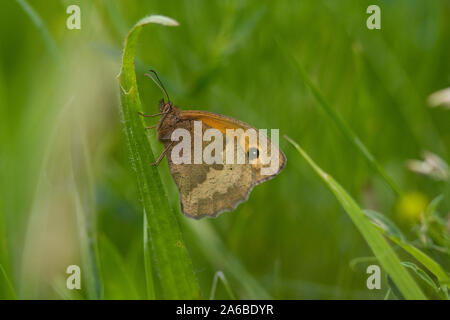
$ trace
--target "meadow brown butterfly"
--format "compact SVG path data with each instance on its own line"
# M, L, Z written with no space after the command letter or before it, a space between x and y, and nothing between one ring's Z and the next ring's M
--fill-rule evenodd
M159 123L147 129L156 128L158 138L165 146L164 150L154 165L158 165L166 154L170 172L178 188L182 212L189 217L198 219L206 216L215 217L221 212L234 210L239 203L246 201L253 187L278 175L286 164L286 158L281 150L267 137L265 133L241 121L222 115L204 111L182 110L172 104L166 91L155 71L150 70L156 77L157 81L149 74L144 74L153 80L167 96L167 102L162 100L159 105L159 113L154 115L139 114L145 117L161 116Z

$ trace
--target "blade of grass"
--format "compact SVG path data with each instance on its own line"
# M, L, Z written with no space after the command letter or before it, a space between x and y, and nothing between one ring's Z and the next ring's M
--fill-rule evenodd
M446 272L442 268L439 264L421 250L408 243L407 243L396 237L391 235L387 235L389 239L398 245L416 259L438 278L439 282L448 286L450 285L450 279Z
M121 70L118 77L120 88L121 103L127 141L131 157L132 164L137 176L138 186L144 209L144 213L147 217L152 256L154 264L153 273L154 281L158 283L161 292L157 292L158 298L169 299L200 299L199 285L195 276L191 260L185 247L180 228L175 215L171 208L157 168L151 165L155 160L142 119L138 114L142 109L136 81L134 62L137 41L143 26L153 23L169 26L178 26L177 22L170 18L162 16L149 16L139 21L129 32L125 41Z
M73 194L74 198L78 233L83 269L83 273L87 295L89 299L101 299L101 287L98 270L98 255L97 232L97 225L94 212L93 197L94 192L92 187L94 184L92 174L91 162L86 141L85 131L79 130L76 135L77 139L81 140L81 150L76 150L77 156L72 148L70 160L71 166L71 178L73 181ZM75 157L81 155L82 165L75 166L76 161ZM77 128L82 128L81 122Z
M78 229L78 234L79 238L83 269L83 275L85 280L87 296L90 299L101 299L101 286L98 273L97 258L97 242L88 226L87 218L81 203L80 197L77 190L73 191L75 197L76 213Z
M384 300L389 300L389 297L391 293L391 288L388 288L387 292L384 298Z
M348 193L329 175L322 170L296 142L286 136L285 137L296 149L300 154L325 183L335 196L347 213L366 241L383 267L392 279L404 296L408 299L427 299L409 273L405 270L396 254L382 235L366 217L363 211Z
M404 241L406 239L405 237L398 227L386 216L378 212L371 210L366 210L368 209L364 210L363 210L367 217L377 226L384 230L389 234L394 236Z
M100 267L103 289L103 298L107 300L122 299L142 299L138 291L134 282L130 271L125 264L124 258L120 253L117 248L106 235L100 235L98 241L100 262Z
M411 262L407 262L406 261L402 262L402 265L411 270L419 277L425 282L439 294L440 292L439 288L430 276L424 271L415 264Z
M225 288L225 289L229 296L232 300L236 300L236 298L231 288L227 279L222 271L217 271L214 275L213 282L210 295L210 300L214 300L218 281L221 280Z
M228 250L222 240L217 234L209 221L198 221L184 220L185 224L192 232L195 236L200 248L208 261L212 261L216 268L224 270L235 281L232 283L238 283L242 288L246 296L245 299L272 299L271 295L260 284L246 269L239 259Z
M16 1L28 16L39 31L44 41L48 51L55 59L55 61L59 62L60 55L58 49L54 40L50 34L46 26L43 21L39 15L29 4L26 0L16 0Z
M324 110L326 114L336 125L342 133L360 152L366 159L373 169L377 171L385 181L398 196L401 192L401 190L391 177L390 177L365 145L342 118L339 114L327 101L319 89L311 79L299 61L292 53L287 51L287 50L280 40L276 39L278 45L292 63L304 82L311 91L318 102L320 107Z
M70 174L73 181L73 191L72 193L74 197L78 236L80 243L80 250L82 259L83 273L87 295L89 299L101 299L101 288L97 267L97 259L96 222L92 214L92 202L91 198L93 193L92 189L93 181L90 164L89 153L87 149L85 133L80 130L76 133L77 139L81 140L81 150L77 150L71 149L71 155L70 159L71 169ZM80 153L83 165L75 166L76 158ZM81 124L76 128L81 128Z
M14 289L12 284L5 270L1 264L0 265L0 287L3 291L0 291L0 298L4 300L8 300L9 299L13 300L17 299L17 296Z
M402 293L389 275L386 276L388 285L391 290L392 294L396 299L400 300L404 300L406 299Z
M10 293L6 294L2 293L7 289L12 292L14 292L8 289L12 289L12 286L8 279L6 270L9 270L8 265L8 257L7 244L6 229L5 224L3 219L2 204L1 197L0 200L0 266L1 272L0 279L2 279L2 275L4 280L0 280L0 298L5 295L8 297ZM7 285L1 285L4 281Z
M152 300L156 299L155 298L155 290L154 286L152 273L151 258L150 253L151 251L148 234L148 224L146 216L144 213L143 217L144 221L143 222L143 240L144 258L144 262L146 281L146 287L147 299Z
M398 228L389 218L382 214L371 210L363 210L366 215L379 230L381 232L396 244L411 255L437 277L438 280L441 284L450 285L450 279L446 272L442 268L439 264L425 253L419 249L415 247L406 241L405 237L400 233ZM381 224L376 220L380 220L381 216L382 218L383 224Z

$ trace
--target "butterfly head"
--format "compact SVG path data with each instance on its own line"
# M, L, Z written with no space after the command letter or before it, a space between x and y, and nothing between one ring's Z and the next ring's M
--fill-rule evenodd
M160 102L159 107L160 112L166 114L172 112L173 108L173 104L170 101L166 102L165 102L163 98Z

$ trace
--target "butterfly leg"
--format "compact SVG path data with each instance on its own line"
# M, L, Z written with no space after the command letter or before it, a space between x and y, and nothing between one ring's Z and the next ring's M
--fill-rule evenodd
M147 128L145 129L148 129L149 130L157 127L157 124L154 125L145 127Z
M167 145L161 154L156 161L157 162L151 163L151 165L156 166L160 165L159 164L162 160L169 149L175 142L176 141L172 141L169 145Z
M155 117L163 115L169 113L167 112L163 112L151 115L147 115L141 112L138 112L138 114L144 117Z

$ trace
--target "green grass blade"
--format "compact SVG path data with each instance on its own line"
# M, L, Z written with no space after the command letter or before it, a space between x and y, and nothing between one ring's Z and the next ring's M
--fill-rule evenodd
M391 293L391 288L388 288L387 292L383 300L389 300L389 297Z
M101 287L98 270L97 229L97 225L94 212L95 211L92 200L94 192L92 186L94 185L93 181L91 163L87 146L85 133L80 130L74 130L80 140L80 150L75 151L71 149L71 156L69 159L71 166L70 176L73 181L73 187L72 191L75 209L78 235L83 273L82 273L85 284L84 286L88 299L101 299ZM74 165L78 162L76 156L80 156L82 163L81 165ZM77 128L83 127L81 122Z
M130 269L126 265L123 257L120 253L117 248L105 235L101 235L98 240L99 253L101 264L100 262L100 267L103 289L103 297L105 300L126 299L142 299L137 289Z
M405 240L406 238L398 227L386 216L378 212L371 210L365 209L364 212L367 217L377 226L382 229L389 234L394 236L402 240Z
M366 217L363 211L348 193L329 175L322 170L296 142L285 136L285 137L297 150L300 154L325 183L335 196L345 210L372 250L382 266L392 279L404 296L408 299L427 299L423 293L409 273L405 270L397 256L386 240L373 224Z
M368 217L380 231L392 241L412 256L436 276L438 280L441 284L450 285L450 279L446 272L442 268L439 264L425 253L419 249L408 243L404 236L400 232L398 228L389 218L382 214L371 210L363 210ZM383 223L379 224L381 220Z
M76 213L78 229L78 234L80 242L80 247L83 269L83 274L86 284L87 297L90 299L101 299L101 286L98 273L97 258L97 242L88 226L87 216L84 210L77 190L74 190L75 197Z
M223 284L227 293L232 300L236 300L236 298L226 277L222 271L217 271L214 275L213 282L210 295L210 300L214 300L218 282L220 280Z
M394 282L392 278L388 275L387 276L387 281L390 291L391 289L392 294L396 299L400 300L404 300L406 299L402 293Z
M439 294L440 292L439 288L430 276L424 271L415 264L411 262L404 262L406 261L402 262L402 265L411 270L419 277Z
M171 208L157 168L151 165L155 160L142 119L137 113L142 110L135 74L134 59L137 41L143 26L150 23L154 23L171 26L177 26L177 22L169 18L161 16L149 16L139 21L131 30L127 36L125 43L119 80L122 110L127 140L133 166L137 176L138 185L148 223L153 262L153 274L155 282L157 282L161 292L157 292L158 298L169 299L200 299L199 285L195 276L191 260L185 247L181 231L174 213Z
M8 264L8 258L7 241L6 230L3 216L2 205L1 197L0 199L0 299L6 297L15 298L15 293L12 285L7 276Z
M13 286L5 270L1 264L0 265L0 299L5 300L13 300L17 299L17 295L16 294Z
M450 279L446 272L442 268L438 263L422 251L419 249L408 243L403 241L396 237L391 235L387 235L389 239L398 245L416 259L437 277L440 283L445 285L450 286Z
M238 283L242 288L244 299L257 299L261 300L266 299L272 299L271 295L266 290L255 278L252 274L250 274L240 260L228 250L222 240L217 234L209 221L196 221L186 220L185 223L186 227L190 228L192 232L196 237L199 247L209 262L210 260L216 268L223 270L234 280L233 284ZM241 298L241 294L237 296Z
M291 61L297 71L318 102L321 107L325 112L328 117L332 120L343 134L356 148L366 158L368 162L381 176L397 195L401 193L400 189L393 179L389 176L370 151L338 113L327 101L319 89L311 79L301 64L292 54L285 49L283 44L277 40L279 46L286 55Z
M149 239L148 234L148 222L145 213L143 216L144 221L143 222L143 240L144 258L144 262L146 282L146 287L147 299L151 300L155 300L155 292L153 279L152 272L151 257L150 255L151 251Z
M39 15L30 5L26 0L16 0L16 1L28 16L39 31L46 45L47 49L54 58L58 62L60 57L58 49L54 40L50 34L46 26L43 21Z

